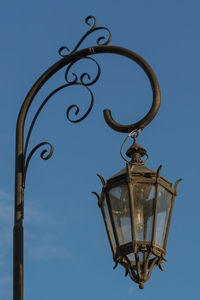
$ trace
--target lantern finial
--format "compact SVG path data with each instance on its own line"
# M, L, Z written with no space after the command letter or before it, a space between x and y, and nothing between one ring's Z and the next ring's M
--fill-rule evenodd
M136 142L136 137L134 134L133 139L133 143L129 149L127 150L126 155L131 158L131 163L143 163L141 159L141 157L145 156L147 153L147 151L141 146Z
M129 134L125 139L121 147L120 154L121 156L127 163L132 164L141 164L143 165L149 158L146 150L136 142L136 139L139 135L140 131L138 130L133 130L133 131L129 133ZM126 142L129 137L130 137L133 139L133 143L131 147L127 150L126 155L131 158L131 161L128 161L124 156L122 153L122 151ZM144 156L146 156L147 157L145 161L143 161L140 159Z

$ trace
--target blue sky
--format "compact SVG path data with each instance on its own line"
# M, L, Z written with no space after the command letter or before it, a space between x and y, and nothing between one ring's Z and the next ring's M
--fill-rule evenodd
M12 298L12 237L13 215L15 127L18 112L25 96L35 81L47 68L60 59L58 49L65 44L71 49L88 28L83 19L89 15L95 15L99 26L107 26L112 32L111 45L118 45L131 49L146 59L153 68L160 83L162 99L161 107L155 120L143 132L137 141L148 150L150 158L147 166L156 170L159 165L163 164L162 175L173 182L178 178L183 177L175 204L168 244L167 263L164 264L164 272L155 269L142 291L128 278L124 278L124 270L120 267L113 271L113 264L111 252L96 199L90 192L101 190L101 184L96 176L97 172L108 178L124 167L124 161L120 158L119 151L125 135L113 131L105 124L102 112L104 108L110 108L115 119L122 123L132 123L140 119L148 110L151 104L151 89L145 75L137 66L118 56L104 55L97 57L103 73L93 89L95 100L94 107L89 116L80 124L70 124L64 115L68 105L78 103L83 111L87 109L89 101L88 95L79 88L62 91L51 100L41 114L32 134L30 148L43 141L51 142L54 146L54 154L50 160L42 161L37 152L32 160L28 171L25 198L25 285L24 289L25 299L96 299L143 299L150 298L166 300L170 297L184 299L191 297L198 298L199 292L198 286L199 268L198 251L200 244L198 239L199 221L199 161L198 150L200 146L199 137L199 56L200 50L199 29L200 25L199 16L200 5L198 1L171 0L167 1L148 0L100 1L67 1L61 0L9 1L1 1L0 11L1 49L0 63L1 83L0 135L1 157L0 186L0 299L7 300ZM64 82L64 69L53 77L36 98L27 120L29 122L39 104L49 92ZM95 36L91 36L82 47L95 46Z

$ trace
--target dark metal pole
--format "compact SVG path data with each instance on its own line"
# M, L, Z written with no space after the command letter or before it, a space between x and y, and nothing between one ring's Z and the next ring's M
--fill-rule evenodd
M23 146L22 148L23 142L23 135L21 135L16 132L16 152L15 175L15 205L14 226L13 233L14 237L13 254L13 300L23 300L23 207L24 197L23 174Z
M48 150L43 150L41 154L41 158L46 159L50 158L53 152L53 146L47 142L40 143L32 149L27 158L27 152L30 136L36 120L39 114L45 105L54 94L66 87L73 85L78 85L86 88L90 93L91 99L91 103L89 108L85 115L75 121L70 119L68 114L71 108L76 108L76 116L80 109L75 105L70 106L67 111L68 120L75 123L81 121L87 117L93 106L93 94L89 87L97 81L100 75L100 68L96 60L90 57L92 55L106 53L115 54L124 56L137 63L144 71L149 79L153 93L153 101L150 110L143 119L136 123L128 125L122 125L113 120L110 109L103 110L106 123L113 129L119 132L129 132L135 129L141 129L141 130L151 122L157 113L160 105L160 91L158 82L156 76L148 63L141 57L137 54L125 48L114 46L106 46L110 42L111 36L110 31L104 27L96 27L96 18L89 16L85 22L92 27L83 37L69 55L63 56L61 53L65 46L60 49L59 53L63 58L48 69L36 82L30 90L22 105L17 121L16 134L16 150L15 173L15 206L14 229L13 263L13 300L23 300L23 229L24 207L24 191L26 174L29 163L32 156L38 148L45 145L49 145L51 149L50 153L46 156L44 155ZM58 71L68 64L65 77L67 82L49 94L40 106L33 119L24 143L24 126L28 110L35 96L44 84ZM84 83L84 76L87 75L89 79L90 77L87 73L83 73L79 79L76 74L74 82L67 79L68 73L72 65L83 58L93 60L98 67L98 73L95 79L90 81L89 83ZM101 45L98 43L104 38L100 37L97 41L98 46L91 47L77 51L84 39L85 39L91 32L104 29L109 33L109 38ZM93 20L93 27L89 24L89 20Z

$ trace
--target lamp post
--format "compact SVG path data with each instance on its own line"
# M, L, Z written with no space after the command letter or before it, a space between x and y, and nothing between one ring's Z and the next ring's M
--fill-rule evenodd
M111 110L104 109L104 117L107 124L114 130L124 133L129 133L133 131L140 131L151 122L157 113L160 105L160 91L157 79L152 69L144 59L130 50L116 46L109 46L111 35L110 31L105 27L98 27L94 16L89 16L84 20L90 28L70 53L68 47L60 47L59 52L62 58L48 69L36 82L29 91L21 107L18 117L16 129L16 150L15 173L15 206L14 229L13 264L13 300L23 300L23 229L24 207L24 193L27 170L32 157L36 151L43 146L49 146L40 153L42 159L47 160L53 155L53 146L47 142L43 142L37 145L28 153L29 142L33 128L38 116L50 98L60 91L70 86L81 86L87 90L91 98L90 106L84 115L75 120L71 119L69 115L71 108L75 109L75 114L79 115L79 106L71 105L67 110L67 119L75 124L85 119L93 107L94 97L90 87L98 81L101 72L99 63L92 57L97 54L106 53L124 56L138 64L146 74L150 82L153 93L153 99L151 109L144 118L135 124L122 125L113 120ZM115 262L124 265L127 274L142 287L143 282L147 281L154 265L161 266L165 253L167 236L176 189L171 187L170 183L160 176L160 169L156 172L152 171L143 165L141 157L147 152L135 142L127 153L131 158L131 162L127 162L127 171L124 170L106 182L100 175L103 185L103 189L100 198L97 194L104 219ZM66 66L65 78L66 82L54 90L44 99L33 118L26 137L24 137L24 129L27 113L36 95L43 85L57 72ZM79 77L73 72L74 80L69 80L69 74L72 66L82 59L90 60L97 66L97 73L93 80L88 73L84 73ZM101 35L97 40L97 45L79 50L82 43L92 32L102 30L107 31L107 38ZM160 214L165 214L164 228L159 229Z

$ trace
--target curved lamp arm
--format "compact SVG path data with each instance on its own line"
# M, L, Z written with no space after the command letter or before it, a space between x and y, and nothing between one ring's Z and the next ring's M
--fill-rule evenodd
M43 142L39 144L32 149L27 158L27 151L31 133L38 116L45 105L55 93L67 87L74 85L82 86L88 90L91 98L90 106L85 114L77 120L70 120L69 113L72 108L76 108L75 115L79 114L79 107L76 105L71 105L67 110L67 118L72 122L80 122L89 114L93 106L94 98L90 86L94 84L99 78L100 74L100 68L98 63L92 56L99 54L106 53L120 55L126 57L139 65L147 75L151 85L153 93L153 98L152 105L146 116L136 123L125 125L117 123L113 118L110 109L104 109L104 117L107 124L114 130L119 132L128 133L135 129L141 130L151 122L159 110L160 102L160 90L158 81L154 72L148 63L141 57L133 51L117 46L108 46L111 39L111 33L106 27L97 27L96 19L90 15L85 21L90 28L69 54L65 55L62 53L70 50L66 47L61 47L58 52L63 58L57 62L48 69L36 82L30 90L23 103L18 116L16 131L16 158L15 181L15 214L14 237L14 300L23 300L23 220L24 188L27 169L31 158L35 151L42 146L46 145L50 145L50 150L49 155L46 149L41 152L41 158L46 159L50 158L53 152L53 148L51 144L47 142ZM28 111L37 93L48 80L57 72L67 65L65 77L67 83L63 84L48 95L42 103L34 116L24 143L24 127ZM73 72L74 80L68 80L68 74L72 66L82 59L91 60L96 63L97 69L97 74L93 81L88 73L84 73L79 77ZM93 32L100 30L106 30L108 37L100 36L97 40L97 46L90 47L80 50L78 50L82 42Z

